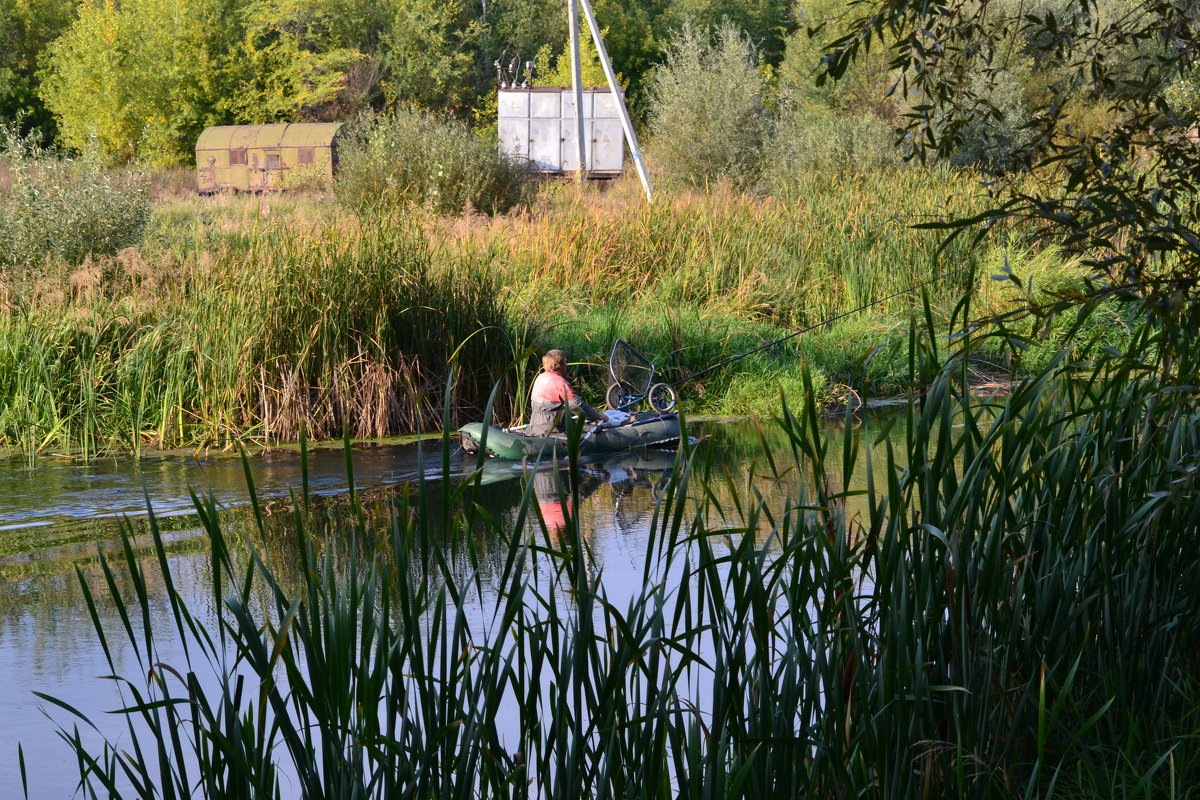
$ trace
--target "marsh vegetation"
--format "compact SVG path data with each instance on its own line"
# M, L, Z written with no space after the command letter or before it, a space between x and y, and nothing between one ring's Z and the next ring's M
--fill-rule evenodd
M531 479L505 515L486 512L474 477L434 492L421 485L367 514L357 498L331 529L297 492L291 527L300 563L281 572L253 554L286 533L257 512L233 524L210 503L197 506L211 552L212 592L221 622L198 628L157 536L143 558L130 546L103 564L108 588L82 583L89 602L114 603L125 623L118 633L96 627L107 648L128 648L141 666L120 679L129 726L124 744L90 745L63 729L79 757L83 785L100 795L130 784L125 796L259 796L466 797L785 796L971 797L1184 796L1200 775L1194 748L1197 560L1196 409L1178 393L1149 387L1133 369L1088 373L1053 365L1008 395L984 402L962 390L936 340L926 340L924 371L936 374L923 401L860 438L850 425L831 435L811 393L760 433L759 457L744 471L723 471L703 445L681 452L653 509L638 582L609 589L579 519L578 463L553 473L562 525L541 524L546 503ZM187 641L186 657L164 664L158 648L165 639Z

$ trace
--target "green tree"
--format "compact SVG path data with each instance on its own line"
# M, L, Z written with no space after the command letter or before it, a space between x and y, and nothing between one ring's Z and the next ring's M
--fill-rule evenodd
M758 65L757 51L739 29L727 22L715 30L685 27L669 48L666 61L656 72L650 89L651 145L661 164L671 173L697 186L724 179L745 188L757 185L764 146L771 132L771 120L766 107L766 84Z
M554 56L550 45L544 46L537 55L534 76L534 85L572 87L571 53L568 43L560 53ZM580 51L581 81L583 86L607 86L607 79L599 59L598 51L588 31L583 28L580 37ZM618 75L618 83L623 83L622 76Z
M72 26L47 50L47 67L42 76L41 96L58 121L61 143L80 152L93 147L102 158L111 162L141 158L156 164L177 163L191 148L197 133L212 116L218 69L210 41L222 18L222 4L213 0L183 3L172 0L128 0L120 5L112 0L86 0Z
M713 29L727 23L741 30L758 51L763 62L772 66L777 65L784 55L786 34L796 26L789 0L670 0L665 13L676 31L687 25L697 29Z
M568 32L565 0L490 0L482 7L480 16L485 28L480 54L485 63L484 70L489 71L493 61L497 58L530 60L543 48L566 40Z
M367 57L346 38L346 31L337 13L339 6L322 0L253 0L241 12L244 33L229 58L230 90L219 102L219 107L242 123L267 123L321 117L321 111L337 100L347 84L347 74Z
M644 116L647 81L651 79L655 66L663 59L663 48L669 38L665 0L638 0L634 3L623 0L594 0L593 4L598 23L604 31L605 46L615 70L623 76L622 82L628 90L628 102L635 116Z
M380 60L385 74L384 93L389 103L401 103L415 107L461 113L467 110L472 99L472 72L476 65L475 48L482 34L482 23L468 14L464 4L455 0L392 0L393 10L391 25L381 44Z
M787 102L803 107L812 107L855 115L868 114L884 119L895 119L904 109L904 103L897 98L885 96L893 78L886 53L877 49L859 59L841 79L818 85L817 80L820 59L828 45L842 34L846 9L845 0L805 0L795 7L795 15L800 27L788 35L785 44L785 54L777 69L778 91Z
M868 0L822 60L823 77L837 80L872 49L888 48L891 68L903 77L896 90L911 100L911 110L905 118L906 137L917 160L953 156L981 121L1004 119L1011 95L1004 87L1010 54L1018 47L1040 74L1051 76L1030 99L1020 147L992 172L990 185L997 202L977 217L945 223L959 232L977 223L1014 222L1035 241L1079 253L1094 275L1087 290L1062 295L1050 305L1034 309L1038 318L1078 304L1113 299L1134 302L1151 319L1162 318L1156 352L1164 368L1200 334L1200 135L1200 110L1176 93L1194 72L1200 49L1195 33L1195 4L1152 0L1135 4L1123 1L1033 5L1002 0ZM1074 126L1072 111L1101 102L1109 107L1087 127Z
M0 119L9 120L22 118L22 127L27 130L35 130L47 141L52 138L55 131L54 119L39 95L38 59L49 44L69 27L75 16L77 3L73 0L0 0Z

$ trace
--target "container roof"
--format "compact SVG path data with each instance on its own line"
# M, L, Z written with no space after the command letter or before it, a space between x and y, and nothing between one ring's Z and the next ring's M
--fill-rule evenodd
M343 123L287 123L281 124L229 126L217 126L206 128L198 139L195 150L222 150L246 148L300 147L329 146Z

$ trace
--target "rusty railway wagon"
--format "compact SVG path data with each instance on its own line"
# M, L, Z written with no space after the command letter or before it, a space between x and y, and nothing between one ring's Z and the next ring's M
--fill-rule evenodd
M231 190L255 192L283 190L293 188L330 185L337 162L336 142L342 123L292 123L260 125L220 126L205 128L196 144L197 172L197 189L202 194Z

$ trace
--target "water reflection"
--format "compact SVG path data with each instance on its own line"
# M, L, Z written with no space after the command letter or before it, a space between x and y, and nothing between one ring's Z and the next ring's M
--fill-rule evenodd
M176 586L199 622L211 624L217 614L210 581L208 544L191 511L193 487L224 509L227 527L252 537L268 567L292 593L300 562L288 494L301 488L299 454L284 452L253 458L250 469L264 503L264 535L259 538L254 516L248 508L242 464L236 459L201 461L173 454L136 463L104 462L87 466L0 464L0 673L9 676L9 688L0 698L0 713L6 721L0 736L0 797L19 796L20 778L15 756L17 741L22 742L36 796L65 797L73 792L75 772L61 767L69 753L41 712L34 690L62 698L91 718L119 727L121 720L102 713L120 705L110 683L95 679L110 672L94 634L79 580L101 598L107 593L97 548L118 557L114 516L143 514L147 495L156 514L165 514L166 554ZM506 462L487 462L472 501L501 525L479 525L476 546L484 570L498 574L508 543L496 540L497 529L514 532L525 492L550 532L562 532L573 516L589 546L593 569L603 571L606 593L617 604L643 587L647 541L655 511L676 459L675 451L644 451L583 463L572 486L563 471ZM436 442L431 446L366 447L354 451L354 470L369 534L385 542L391 516L406 502L417 502L416 479L447 474L456 481L474 475L475 461L456 455L445 465ZM746 424L704 426L706 469L719 478L710 485L717 507L734 508L747 484L770 506L803 480L796 470L778 477L765 463L790 458L788 440L771 427L766 434ZM344 453L319 450L310 459L309 491L323 499L300 512L319 549L337 555L356 514L346 499ZM145 520L127 522L144 534L138 542L146 557L152 619L166 620L165 590L144 533ZM438 480L424 483L425 501L437 507L439 494L454 488ZM114 608L102 602L96 608L104 628L115 631L120 624ZM117 670L134 676L138 666L117 648L114 652ZM532 508L524 523L526 536L541 532ZM163 639L163 660L182 660ZM69 725L71 720L60 710L52 709L53 718ZM463 561L464 574L475 567Z

